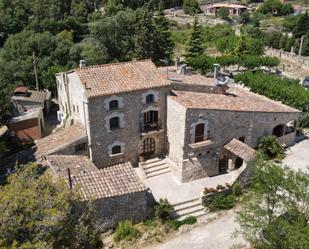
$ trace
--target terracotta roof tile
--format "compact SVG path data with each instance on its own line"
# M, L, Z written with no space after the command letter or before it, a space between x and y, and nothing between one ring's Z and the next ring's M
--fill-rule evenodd
M79 77L82 83L86 85L87 92L89 97L93 97L133 91L165 86L169 86L170 82L165 79L161 75L151 60L144 60L140 61L135 61L102 65L80 68L75 70Z
M70 171L71 176L75 176L82 172L87 172L94 171L98 170L95 165L91 162L87 156L75 155L51 155L46 157L48 164L55 173L56 175L60 176L67 177L69 167Z
M41 139L39 139L35 141L36 147L36 158L40 158L42 156L50 154L58 150L76 142L83 140L87 141L87 137L85 128L82 124L78 123L77 123L73 125L65 128L63 128L52 134L48 136Z
M76 176L72 177L73 187L78 187L81 193L84 200L88 200L99 199L118 196L144 191L146 190L145 186L142 183L135 172L131 164L129 162L120 164L101 169L96 171L82 172Z
M256 151L252 148L246 144L234 138L228 143L224 146L224 148L233 154L241 158L246 161L250 161L250 160L254 159Z
M177 95L168 97L173 99L180 104L187 108L197 109L220 110L238 111L251 112L278 112L282 113L291 112L297 113L301 111L283 104L280 102L272 100L260 95L253 93L246 89L240 86L234 86L230 87L226 94L206 93L197 92L181 91L172 91Z

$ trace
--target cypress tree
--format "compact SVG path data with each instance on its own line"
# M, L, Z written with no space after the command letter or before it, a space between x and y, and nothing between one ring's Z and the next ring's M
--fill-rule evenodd
M202 46L202 33L201 26L199 25L197 17L196 16L194 22L193 26L193 30L187 47L186 54L186 59L193 58L197 56L201 55L204 53L204 49Z
M153 58L156 63L160 63L160 59L171 59L172 53L173 55L174 44L171 38L171 32L169 28L169 24L167 19L165 17L162 10L160 10L158 15L155 19L155 25L156 31L154 45L154 58Z
M294 35L296 38L300 38L301 36L306 34L308 32L309 28L309 16L307 12L306 13L301 15L298 20L293 31Z

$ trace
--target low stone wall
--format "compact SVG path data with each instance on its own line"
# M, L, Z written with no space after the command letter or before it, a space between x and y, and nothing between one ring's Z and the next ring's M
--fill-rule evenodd
M277 138L277 141L282 145L284 145L288 147L294 145L295 143L296 132L292 132L292 133L287 134L283 136Z
M147 199L147 191L143 191L135 193L132 194L119 196L101 199L94 202L94 206L98 222L100 226L100 230L105 231L112 228L115 228L118 222L128 219L134 222L138 222L144 220L147 216Z

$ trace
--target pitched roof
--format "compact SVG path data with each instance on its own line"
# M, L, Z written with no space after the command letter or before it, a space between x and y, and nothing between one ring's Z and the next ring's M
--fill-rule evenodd
M83 67L75 70L81 81L86 86L88 97L94 97L119 93L146 89L167 86L171 83L165 79L161 75L154 64L151 60L143 60L141 61L135 61L102 65L86 67Z
M43 91L36 91L28 90L27 93L28 94L24 96L20 95L19 96L17 95L11 97L15 100L26 101L30 102L39 103L43 104L46 98L47 94L47 92Z
M67 177L68 171L69 168L71 176L75 176L81 173L82 172L88 172L98 170L95 165L91 162L87 156L75 155L49 155L51 156L46 156L46 157L48 164L55 174L59 176Z
M35 142L36 146L36 150L35 154L38 159L42 156L44 156L50 154L77 142L81 140L87 140L87 137L85 128L82 124L78 123L77 123L73 125L65 128L62 128L56 132L48 136L41 139L36 140Z
M78 187L81 194L84 200L88 200L99 199L118 196L139 192L147 190L142 183L135 172L131 164L128 162L126 163L120 164L101 169L96 171L92 171L80 174L72 177L72 181L73 187Z
M250 161L250 160L254 159L256 151L252 148L246 144L234 138L228 143L224 146L224 148L233 154L241 158L246 161Z
M236 111L251 112L267 112L272 113L276 112L283 113L300 113L300 111L296 109L283 104L281 102L275 101L260 95L253 93L246 89L240 86L235 85L230 87L226 94L204 93L199 92L179 91L173 91L177 96L170 96L170 97L183 106L187 108L197 109L220 110Z

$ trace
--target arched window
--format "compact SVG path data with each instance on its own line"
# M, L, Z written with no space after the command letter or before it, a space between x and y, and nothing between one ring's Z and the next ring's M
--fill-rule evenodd
M110 110L117 109L119 108L119 104L118 100L113 100L109 102L109 108Z
M154 99L154 94L148 94L146 97L146 104L149 104L154 102L155 98Z
M194 139L195 137L194 141L195 143L200 142L204 140L204 136L205 124L203 123L199 123L201 124L196 125L195 130L195 135Z
M120 145L116 145L112 147L112 155L119 154L121 153L121 146Z
M109 120L110 126L111 131L112 129L116 129L120 128L120 118L118 117L114 117Z

